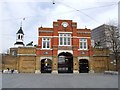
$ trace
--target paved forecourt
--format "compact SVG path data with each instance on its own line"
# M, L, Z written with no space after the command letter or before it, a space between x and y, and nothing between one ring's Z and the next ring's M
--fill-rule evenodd
M97 74L84 74L86 73L80 74L35 74L21 73L19 74L2 74L2 88L118 88L118 75L113 75Z

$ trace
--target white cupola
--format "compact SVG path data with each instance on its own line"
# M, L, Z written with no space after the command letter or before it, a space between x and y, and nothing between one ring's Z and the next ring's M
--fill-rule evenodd
M16 43L13 45L16 47L23 47L24 45L23 41L24 35L22 28L22 25L16 34Z

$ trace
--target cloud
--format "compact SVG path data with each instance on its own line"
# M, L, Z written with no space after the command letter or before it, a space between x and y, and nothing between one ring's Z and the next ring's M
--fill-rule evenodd
M52 2L53 0L19 0L4 0L0 1L0 6L2 10L0 13L0 29L1 33L0 34L0 41L2 41L2 46L0 46L4 52L5 50L9 48L14 46L14 45L16 38L16 33L19 29L21 20L23 24L23 28L25 35L24 41L26 45L28 43L31 41L34 41L34 44L37 44L38 32L38 26L39 28L42 24L43 27L52 27L53 21L57 21L57 19L70 19L78 23L78 28L84 28L86 25L88 29L89 28L94 28L106 22L110 19L113 19L117 17L117 4L118 0L104 0L106 1L100 0L101 1L95 0L61 0L54 0L56 4L52 4ZM93 7L105 6L103 5L108 6L106 5L110 5L112 6L105 7L95 8ZM25 18L25 19L23 22L22 19ZM115 4L113 6L110 4ZM93 9L88 9L91 8ZM79 10L81 11L76 11Z

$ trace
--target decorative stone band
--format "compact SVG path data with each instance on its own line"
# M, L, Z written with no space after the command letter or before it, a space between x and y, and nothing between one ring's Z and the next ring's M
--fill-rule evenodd
M92 56L95 57L107 57L105 56L109 57L109 55L97 54Z
M75 24L72 24L72 27L77 27L77 26L76 22ZM57 24L53 24L53 26L60 26Z
M55 38L59 38L59 36L37 36L41 38L44 37ZM83 37L71 36L71 38L92 38L90 37Z
M60 26L57 24L53 24L53 26Z
M85 32L77 31L77 33L82 34L90 34L92 32Z
M47 49L41 48L36 50L54 50L50 48L49 49L45 48Z
M92 38L90 37L72 37L75 38Z
M39 32L44 32L49 33L47 32L52 33L53 33L53 30L39 30Z
M48 33L53 33L53 30L39 30L39 32L43 32L47 33L50 32ZM92 32L85 32L77 31L77 33L82 34L90 34ZM60 33L73 33L71 32L57 32Z
M19 56L36 56L36 54L16 54Z
M70 33L71 34L73 32L59 32L57 33L62 33L69 34Z

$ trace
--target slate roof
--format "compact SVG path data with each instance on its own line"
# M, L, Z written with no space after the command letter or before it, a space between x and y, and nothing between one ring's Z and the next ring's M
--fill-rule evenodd
M17 44L24 45L24 43L22 42L17 42L13 45Z
M16 34L23 34L24 35L22 28L21 26L20 28Z

